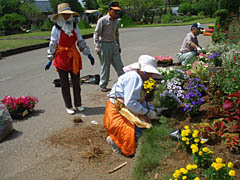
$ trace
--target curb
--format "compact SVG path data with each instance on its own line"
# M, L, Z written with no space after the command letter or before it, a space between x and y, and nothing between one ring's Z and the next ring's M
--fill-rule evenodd
M2 57L6 57L12 55L21 53L29 51L38 49L43 48L45 48L49 46L49 42L45 42L47 43L44 43L28 46L18 48L14 49L12 49L4 51L0 51L0 60ZM93 37L93 33L89 34L83 35L81 36L85 39L91 38Z

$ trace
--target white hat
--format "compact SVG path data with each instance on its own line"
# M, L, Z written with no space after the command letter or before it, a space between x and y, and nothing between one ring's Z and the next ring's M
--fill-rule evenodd
M58 12L56 14L52 15L51 20L54 21L57 17L59 14L71 14L75 16L80 16L79 13L72 11L69 4L67 3L62 3L58 5Z
M137 63L134 63L124 67L123 70L126 72L133 70L137 70L137 69L144 72L153 73L161 76L161 74L157 69L157 62L155 58L151 56L147 55L141 55L139 58Z

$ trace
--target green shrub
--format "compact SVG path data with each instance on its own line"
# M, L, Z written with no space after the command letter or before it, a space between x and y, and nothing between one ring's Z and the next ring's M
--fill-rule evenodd
M193 5L189 2L185 2L181 4L180 3L178 11L180 13L184 13L182 14L186 15L191 12L192 6Z
M135 23L131 18L129 15L125 14L121 19L120 22L122 28L122 26L125 27L134 26L135 24Z
M54 22L50 21L51 20L47 18L43 23L41 27L42 32L43 31L46 30L50 31L52 28L54 24Z
M92 27L85 21L86 20L81 19L78 24L79 28L82 29L87 29Z
M170 23L173 19L171 14L170 13L168 14L162 15L162 23Z
M1 25L3 30L5 30L7 34L13 33L19 31L20 31L20 27L24 24L26 23L26 21L25 17L22 16L15 13L11 13L13 14L6 14L2 17L0 19L0 23Z

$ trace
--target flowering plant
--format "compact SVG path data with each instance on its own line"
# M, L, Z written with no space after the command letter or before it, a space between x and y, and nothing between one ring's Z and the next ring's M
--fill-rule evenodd
M199 109L201 104L205 101L203 97L202 99L202 92L203 94L206 90L206 89L205 85L201 84L200 83L200 79L198 78L190 78L189 81L185 87L184 86L186 93L184 98L184 104L185 106L184 111L188 112L190 115L194 115L199 113Z
M0 100L2 101L2 102L7 108L9 112L12 117L13 118L14 118L20 113L24 112L26 110L30 112L34 110L35 104L37 104L39 100L36 97L32 96L21 96L19 97L7 96L3 98L5 99Z
M194 170L198 168L196 164L188 164L185 168L181 168L176 170L175 171L172 176L174 176L168 180L183 180L187 179L196 180L200 180L197 176L195 172L194 174Z
M220 54L221 53L217 52L213 54L208 56L208 57L210 64L213 64L215 66L222 66L222 59L220 58Z
M179 80L185 81L186 77L186 73L180 69L173 69L171 66L169 69L165 68L160 68L158 69L162 76L162 81L163 79L166 83L167 80L170 80L175 77L176 78L181 79Z
M155 88L156 86L156 81L152 78L147 79L149 80L144 81L144 89L147 94L146 97L149 101L151 101L153 97Z
M216 162L213 162L209 168L208 169L206 173L208 178L208 180L215 180L219 179L224 180L235 180L234 175L235 177L235 170L233 169L233 165L234 166L232 162L228 162L227 164L224 164L221 158L216 158Z
M200 147L198 151L195 151L192 155L194 161L199 167L204 169L209 168L212 162L212 157L213 151L206 147Z

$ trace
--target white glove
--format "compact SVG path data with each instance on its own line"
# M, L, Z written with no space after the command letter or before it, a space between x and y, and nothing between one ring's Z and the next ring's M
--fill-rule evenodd
M197 51L201 51L202 49L199 47L197 47Z
M99 54L101 53L101 51L100 47L96 46L95 49L96 53Z
M149 110L150 111L146 114L148 118L149 117L151 119L157 119L157 113L155 111Z

